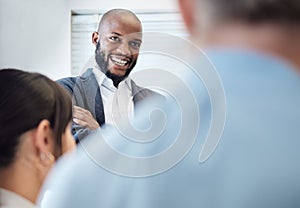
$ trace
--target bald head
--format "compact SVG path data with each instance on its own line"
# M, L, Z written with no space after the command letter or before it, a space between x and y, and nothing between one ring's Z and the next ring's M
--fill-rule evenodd
M120 19L118 18L127 19L132 21L136 21L139 24L140 28L140 32L142 32L142 26L141 22L136 15L132 11L125 9L112 9L103 14L103 15L99 23L98 28L98 32L100 33L103 26L108 21L115 18Z

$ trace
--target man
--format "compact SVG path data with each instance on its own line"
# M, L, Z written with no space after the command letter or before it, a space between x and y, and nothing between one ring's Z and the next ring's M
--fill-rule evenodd
M59 179L51 180L55 202L47 207L63 207L68 205L74 207L139 207L147 208L154 207L183 207L194 208L198 207L221 208L264 208L268 207L277 208L300 208L300 162L300 138L300 79L299 75L300 69L300 5L298 0L241 0L237 1L219 0L179 0L182 15L195 43L204 48L219 74L223 84L226 96L226 121L220 142L215 151L204 163L198 163L199 150L203 141L198 139L189 153L182 161L172 168L160 174L143 178L121 177L94 165L94 161L83 153L79 157L81 161L76 160L68 167L63 168L72 158L61 164ZM91 176L92 180L86 180L83 184L78 181ZM67 188L63 191L60 191L62 181ZM203 101L205 107L209 102L209 98ZM75 172L76 176L72 179L68 177ZM76 191L76 187L81 187L80 192ZM113 158L116 163L120 158ZM219 98L213 98L217 103ZM79 174L81 168L85 170ZM73 204L69 202L76 199Z
M93 68L88 68L81 76L64 78L57 81L73 95L75 105L74 110L72 131L77 142L88 134L90 130L94 130L105 123L112 125L119 120L124 117L132 116L134 106L146 98L158 96L158 94L150 90L139 87L128 76L136 64L142 40L142 26L140 21L134 13L128 10L122 9L114 9L105 13L99 23L98 32L92 33L92 42L96 47L95 54L95 58L97 65Z

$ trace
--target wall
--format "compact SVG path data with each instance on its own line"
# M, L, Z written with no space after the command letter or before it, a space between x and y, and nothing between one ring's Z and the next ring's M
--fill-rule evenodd
M0 0L0 68L9 67L20 68L29 71L36 71L44 74L54 79L71 75L70 62L70 16L71 10L105 10L116 7L128 8L134 11L139 10L161 9L168 10L177 10L176 0L97 0L8 0Z

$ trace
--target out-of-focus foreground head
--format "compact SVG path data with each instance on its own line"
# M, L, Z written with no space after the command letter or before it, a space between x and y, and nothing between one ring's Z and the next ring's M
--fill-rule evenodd
M75 144L70 131L70 123L72 116L72 105L70 96L58 84L41 74L25 72L20 70L12 69L4 69L0 71L0 124L1 128L0 135L0 187L16 193L34 203L36 199L38 192L49 170L57 158L64 152L73 148Z
M298 0L208 0L178 0L182 14L184 20L187 28L191 34L194 41L201 46L217 47L222 46L241 47L264 51L273 54L281 56L287 59L294 64L300 67L300 62L296 54L300 54L300 5Z

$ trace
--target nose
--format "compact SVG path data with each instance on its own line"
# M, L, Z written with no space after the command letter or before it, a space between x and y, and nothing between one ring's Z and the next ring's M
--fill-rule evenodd
M130 48L128 43L124 42L125 43L122 43L118 46L117 51L118 54L125 56L131 56L132 54L132 52Z

